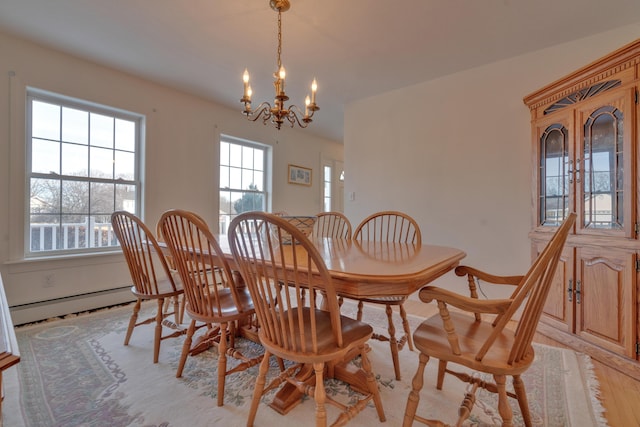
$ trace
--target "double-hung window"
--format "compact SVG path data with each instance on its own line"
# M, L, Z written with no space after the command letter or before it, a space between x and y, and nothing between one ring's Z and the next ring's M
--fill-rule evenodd
M263 145L233 138L222 135L220 145L220 202L219 225L220 233L226 234L231 220L240 213L248 211L265 211L267 204L267 193L266 188L268 147Z
M111 227L109 215L116 210L125 210L135 213L140 213L140 150L144 119L141 115L29 88L27 101L27 173L29 193L25 251L28 256L35 256L102 251L117 247L118 243Z

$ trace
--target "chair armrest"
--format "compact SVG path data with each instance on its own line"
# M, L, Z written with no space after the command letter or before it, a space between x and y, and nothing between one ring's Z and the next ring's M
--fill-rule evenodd
M458 294L439 287L431 286L425 286L420 290L419 295L420 300L427 303L436 300L450 305L462 310L475 313L479 313L502 314L508 309L512 302L512 299L501 299L483 300Z
M493 275L489 274L468 266L460 266L455 269L455 274L458 276L470 275L475 277L486 282L494 284L499 284L516 285L522 280L524 276L520 275L516 276L501 276Z

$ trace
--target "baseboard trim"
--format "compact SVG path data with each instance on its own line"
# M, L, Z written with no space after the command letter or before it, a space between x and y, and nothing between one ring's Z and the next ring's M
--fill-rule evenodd
M130 302L135 300L129 286L100 291L41 301L31 303L12 306L10 308L11 315L14 325L19 325L44 320L52 317L56 317L109 306L119 304Z
M633 378L640 381L640 362L617 354L580 339L573 334L559 330L540 321L536 331L543 335L561 343L573 349L586 354L605 365Z

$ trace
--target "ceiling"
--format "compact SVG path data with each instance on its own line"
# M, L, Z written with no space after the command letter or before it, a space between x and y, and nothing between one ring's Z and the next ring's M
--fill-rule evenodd
M304 107L304 98L314 77L318 80L317 104L321 107L307 131L342 142L344 105L350 102L452 73L591 35L640 21L640 5L637 0L460 0L291 0L291 9L282 15L282 62L287 70L287 92L292 103ZM268 0L0 0L0 31L20 36L75 55L213 100L234 109L241 110L242 72L247 67L251 75L254 107L262 100L273 102L273 73L276 69L277 15L269 6ZM421 99L407 99L407 103L420 103Z

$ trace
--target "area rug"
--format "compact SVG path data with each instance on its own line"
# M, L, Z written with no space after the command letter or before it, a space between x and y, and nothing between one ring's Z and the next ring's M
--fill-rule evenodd
M22 361L5 373L4 427L107 427L130 426L153 427L245 426L258 366L227 377L224 407L216 407L216 368L217 352L214 348L188 359L182 379L175 376L184 336L162 342L159 363L152 364L153 325L142 326L135 329L129 346L124 346L123 341L132 307L127 306L17 328L17 336ZM602 408L597 399L597 386L589 357L571 351L536 344L536 361L523 377L535 426L606 426ZM380 389L387 422L380 424L373 406L365 408L349 425L358 426L388 425L400 426L419 355L405 348L401 352L402 381L395 380L388 343L371 340L370 357ZM455 423L457 410L467 386L453 377L447 377L442 392L435 389L436 360L427 365L419 412L424 416L438 418L448 423ZM271 396L266 395L258 410L255 426L294 426L315 425L313 400L307 399L283 417L267 405ZM492 426L500 424L495 395L480 390L472 415L465 426ZM337 381L328 381L326 391L338 400L349 401L354 393L349 387ZM385 331L386 319L383 312L374 309L366 311L365 316L379 331ZM239 346L248 355L261 350L257 344L242 339ZM514 420L517 426L523 424L518 405L513 401ZM327 408L330 422L337 416L337 410L329 404ZM142 307L148 314L152 312L153 305ZM270 375L279 372L274 362ZM414 327L420 320L414 317L411 321Z

